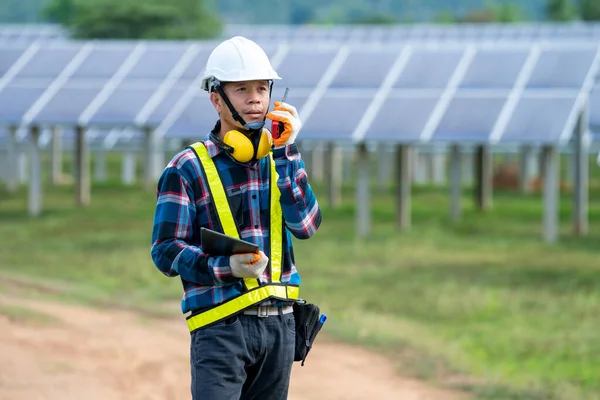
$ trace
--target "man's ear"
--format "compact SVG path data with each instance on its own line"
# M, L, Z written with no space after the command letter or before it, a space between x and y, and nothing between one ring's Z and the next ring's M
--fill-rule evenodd
M211 92L210 95L210 100L213 106L217 112L218 113L220 114L222 110L222 100L218 93L216 92Z

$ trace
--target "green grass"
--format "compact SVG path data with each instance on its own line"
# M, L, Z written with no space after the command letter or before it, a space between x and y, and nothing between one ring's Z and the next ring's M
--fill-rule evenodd
M417 186L413 191L413 228L407 232L397 232L394 223L395 214L393 192L377 193L372 200L373 234L363 241L354 236L355 225L353 188L344 187L344 203L336 210L327 207L324 188L314 184L325 214L323 224L317 235L308 241L296 241L296 259L303 279L302 296L320 305L329 317L324 333L335 338L365 345L390 356L402 372L471 391L480 399L600 399L600 342L598 338L600 301L600 170L596 167L591 172L594 181L590 194L590 233L581 239L571 235L571 196L563 193L560 206L560 243L548 246L541 238L542 203L539 194L525 196L507 192L494 193L494 210L484 213L475 209L468 189L464 192L462 221L453 224L448 218L449 198L447 189ZM27 217L25 191L12 195L0 192L0 278L0 288L14 286L14 282L32 282L81 301L110 302L138 308L153 309L178 301L181 295L179 281L162 276L153 266L149 253L155 193L146 193L137 187L125 188L113 181L93 187L92 205L86 209L75 209L72 187L45 188L44 215L37 220Z
M58 323L57 319L49 315L30 308L11 305L0 304L0 315L6 316L10 319L20 321L37 325L44 325Z

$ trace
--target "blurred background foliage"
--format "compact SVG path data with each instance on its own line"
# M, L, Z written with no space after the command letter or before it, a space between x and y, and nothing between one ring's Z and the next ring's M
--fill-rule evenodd
M86 38L116 38L199 39L219 36L223 24L247 23L266 24L387 24L422 22L445 23L476 23L542 21L600 20L600 0L530 0L526 1L504 0L408 0L402 1L380 0L333 0L325 4L317 0L292 0L283 2L234 0L172 0L168 2L152 0L1 0L6 5L0 9L0 22L26 23L37 22L52 22L59 23L70 29L75 37Z

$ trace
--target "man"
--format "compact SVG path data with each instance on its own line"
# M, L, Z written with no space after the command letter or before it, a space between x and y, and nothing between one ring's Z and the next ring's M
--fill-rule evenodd
M151 256L159 270L169 277L180 276L184 288L182 311L190 314L187 320L191 335L191 390L193 399L286 399L294 357L295 325L291 304L298 298L300 278L295 266L292 238L308 239L316 232L321 222L321 211L308 181L304 165L294 141L301 127L301 122L294 106L276 101L274 111L268 112L273 81L281 79L272 67L266 54L257 44L242 37L233 37L216 47L208 59L202 85L219 116L214 129L201 141L175 155L159 179ZM202 253L199 233L202 226L259 245L259 253L226 256ZM280 137L272 139L270 132L263 128L266 118L283 123Z

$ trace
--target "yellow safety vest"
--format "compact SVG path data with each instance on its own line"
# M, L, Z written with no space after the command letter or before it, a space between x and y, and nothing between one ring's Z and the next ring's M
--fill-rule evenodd
M254 306L268 299L295 300L299 299L299 287L287 285L281 282L281 272L283 256L283 219L280 201L280 194L277 184L277 174L272 154L268 154L271 168L270 197L270 257L269 261L271 269L270 282L262 285L258 279L244 278L246 290L241 294L223 303L197 314L187 317L187 322L190 332L238 313L249 307ZM198 142L191 145L195 152L205 173L207 182L215 204L218 216L225 234L239 239L239 235L233 215L226 196L225 190L216 167L203 143Z

